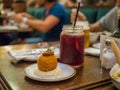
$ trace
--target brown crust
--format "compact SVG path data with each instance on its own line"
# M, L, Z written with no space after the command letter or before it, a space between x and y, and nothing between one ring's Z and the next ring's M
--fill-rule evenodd
M44 56L50 56L54 55L54 52L52 51L47 51L42 54Z
M37 64L38 62L38 68L39 70L47 72L48 71L54 70L57 66L57 59L55 55L54 56L54 52L49 49L41 55L38 59Z

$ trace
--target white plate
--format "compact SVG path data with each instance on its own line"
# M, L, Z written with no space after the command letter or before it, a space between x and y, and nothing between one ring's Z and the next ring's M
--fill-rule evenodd
M25 68L25 73L28 78L39 81L48 82L53 82L60 81L68 79L72 77L76 74L76 72L74 68L68 65L60 63L58 63L59 69L60 67L62 71L61 74L60 74L56 76L52 76L48 77L38 76L35 74L34 75L34 70L37 69L37 64L34 64L29 66Z
M120 68L119 64L115 64L110 71L110 73L109 73L112 80L112 82L114 85L115 86L119 89L117 90L120 90L120 79L114 79L112 76L116 71L120 69Z

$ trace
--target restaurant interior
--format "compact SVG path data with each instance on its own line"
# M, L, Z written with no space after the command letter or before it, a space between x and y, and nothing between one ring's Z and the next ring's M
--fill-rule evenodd
M120 90L120 0L0 0L0 90L61 90Z

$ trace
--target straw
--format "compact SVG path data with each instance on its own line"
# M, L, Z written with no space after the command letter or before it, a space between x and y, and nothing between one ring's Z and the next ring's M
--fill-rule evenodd
M77 25L76 24L77 19L80 6L81 2L81 1L78 2L77 13L76 14L74 23L73 28Z

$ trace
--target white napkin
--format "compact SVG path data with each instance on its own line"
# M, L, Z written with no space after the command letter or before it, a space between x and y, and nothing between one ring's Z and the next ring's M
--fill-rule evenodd
M38 56L42 53L48 49L46 48L42 48L44 49L36 49L22 50L10 50L8 51L9 55L13 58L12 61L14 63L16 63L22 60L27 61L37 61ZM59 49L55 47L51 47L51 48L54 52L57 57L58 59L59 57Z
M85 49L85 54L91 55L94 56L99 56L100 54L100 49L98 49L90 47L90 48Z
M100 43L96 43L92 45L93 48L100 49Z

